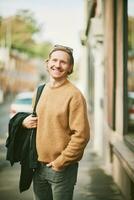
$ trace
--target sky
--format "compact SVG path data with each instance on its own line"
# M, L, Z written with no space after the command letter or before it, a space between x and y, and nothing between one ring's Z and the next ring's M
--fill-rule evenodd
M134 16L134 0L128 0L128 14L132 16Z
M79 56L80 46L80 32L82 28L83 16L83 0L0 0L0 15L5 16L9 16L15 14L18 9L28 9L34 12L35 16L35 17L41 25L42 27L42 32L37 39L40 40L48 40L54 43L55 44L60 44L72 47L74 50L74 56L78 57Z

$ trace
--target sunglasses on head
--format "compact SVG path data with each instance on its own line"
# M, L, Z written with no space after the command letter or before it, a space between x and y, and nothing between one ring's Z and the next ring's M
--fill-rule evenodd
M73 49L69 47L61 45L56 44L55 46L54 44L54 48L58 48L65 49L70 52L73 53Z

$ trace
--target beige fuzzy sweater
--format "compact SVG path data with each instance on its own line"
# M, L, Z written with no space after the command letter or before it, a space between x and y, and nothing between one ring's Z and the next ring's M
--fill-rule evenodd
M87 109L85 100L82 94L71 82L67 80L64 84L56 88L48 86L44 87L43 91L39 100L37 107L37 111L38 121L36 142L38 155L38 160L44 162L48 163L54 161L55 166L61 169L70 164L78 161L81 159L86 145L89 139L89 135L90 135L88 119L87 114Z

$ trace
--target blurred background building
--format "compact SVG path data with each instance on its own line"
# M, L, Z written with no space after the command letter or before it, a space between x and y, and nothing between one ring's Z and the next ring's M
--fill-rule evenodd
M72 7L64 10L62 6L54 9L55 3L50 2L51 11L41 4L43 16L45 16L42 20L49 18L55 31L51 31L54 35L54 41L59 42L66 46L66 40L70 41L67 46L73 46L71 41L76 41L76 36L70 27L77 25L80 31L79 38L82 46L76 49L77 53L80 49L80 55L78 59L75 63L74 72L71 78L83 92L87 99L89 115L92 133L91 132L92 144L92 150L101 157L104 163L106 171L111 174L120 189L126 200L134 200L134 0L81 0L83 3L83 20L82 28L79 18L80 12L75 13L77 17L75 19L74 11L77 11L78 1L72 1ZM0 101L1 103L8 94L14 95L25 90L29 91L33 91L37 85L47 80L47 74L44 68L44 59L47 58L48 53L54 43L46 40L42 41L35 40L36 36L40 31L41 27L36 21L32 13L28 10L22 10L11 16L5 17L0 16ZM67 27L65 34L61 32ZM68 13L71 8L71 14ZM59 8L60 12L56 11Z
M34 18L33 13L28 10L21 10L17 12L13 16L5 17L0 16L0 89L3 94L3 98L9 94L15 94L22 91L26 90L30 91L34 90L41 80L45 80L46 76L45 70L43 70L44 66L44 60L47 55L49 49L51 48L52 44L46 41L41 43L35 41L34 36L36 33L40 32L40 28L37 22Z
M85 94L87 98L89 105L90 121L93 133L92 135L93 143L93 149L103 158L106 168L113 176L122 193L127 200L131 200L134 199L134 6L133 1L129 0L84 0L84 10L85 16L83 26L83 30L81 33L81 43L83 46L83 56L81 61L85 66L85 73L81 80L84 79Z

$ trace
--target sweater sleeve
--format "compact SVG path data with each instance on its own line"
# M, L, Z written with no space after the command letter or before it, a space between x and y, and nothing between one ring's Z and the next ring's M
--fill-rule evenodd
M83 155L84 149L86 146L89 140L90 136L90 131L87 113L87 108L86 103L84 97L80 94L78 95L76 95L71 99L69 107L69 126L72 134L71 137L70 141L67 146L62 152L60 156L59 155L55 161L54 160L54 165L59 168L62 168L81 159Z

